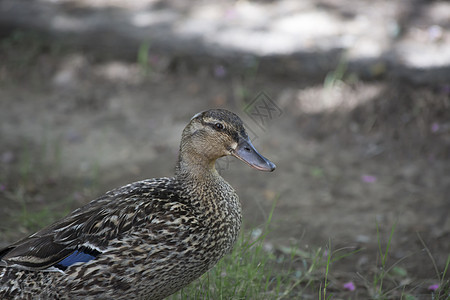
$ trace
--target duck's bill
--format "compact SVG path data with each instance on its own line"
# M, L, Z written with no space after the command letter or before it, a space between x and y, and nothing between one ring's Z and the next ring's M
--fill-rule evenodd
M241 139L236 148L232 153L232 155L243 161L252 167L258 170L272 172L276 167L276 165L266 158L259 154L250 141L248 140Z

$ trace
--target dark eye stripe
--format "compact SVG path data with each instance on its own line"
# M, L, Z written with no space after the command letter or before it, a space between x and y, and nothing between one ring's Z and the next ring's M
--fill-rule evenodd
M211 127L217 131L226 133L232 137L232 139L238 142L239 138L239 134L235 131L232 129L230 129L224 125L225 124L218 122L214 122L216 123L203 123L206 125ZM220 124L222 127L222 129L217 128L216 124Z
M221 123L220 122L216 122L214 123L204 123L207 125L216 130L220 131L224 131L226 127Z

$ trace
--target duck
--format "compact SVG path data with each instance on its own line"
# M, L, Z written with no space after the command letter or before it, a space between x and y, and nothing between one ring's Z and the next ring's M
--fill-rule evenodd
M0 299L150 299L154 300L163 299L184 287L212 268L222 257L231 252L238 237L241 225L241 203L235 191L216 170L215 161L222 156L232 156L261 171L273 171L277 166L256 150L247 134L242 121L236 114L224 109L210 109L194 115L183 131L174 176L142 180L112 190L69 214L62 219L35 233L0 250Z

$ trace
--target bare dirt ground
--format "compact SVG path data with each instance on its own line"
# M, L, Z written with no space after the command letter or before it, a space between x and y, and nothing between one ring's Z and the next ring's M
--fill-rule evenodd
M332 288L342 298L364 299L379 264L379 244L385 247L392 229L394 233L388 256L388 266L397 266L400 273L393 280L417 295L431 296L427 286L438 283L438 273L443 271L450 249L450 86L444 81L420 83L387 74L365 81L350 71L330 73L328 80L302 72L280 76L256 60L239 67L213 59L202 60L152 52L141 64L105 57L100 53L62 45L35 33L12 31L1 39L2 63L0 72L0 243L7 244L36 230L112 188L145 178L169 176L173 173L181 131L192 115L207 108L222 107L234 111L244 119L256 147L278 165L272 174L258 172L235 160L223 158L218 165L220 172L238 190L243 206L245 227L250 228L263 224L275 200L276 202L267 248L294 245L306 250L322 247L361 249L356 253L340 260L331 268ZM353 294L343 291L342 284L353 280L358 287ZM389 294L394 300L400 291Z

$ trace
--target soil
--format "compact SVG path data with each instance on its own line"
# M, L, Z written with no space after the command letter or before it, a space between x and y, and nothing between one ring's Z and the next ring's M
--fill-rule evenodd
M1 39L3 62L0 68L0 206L0 243L4 245L33 232L110 189L145 178L173 175L182 128L196 112L215 107L228 108L242 117L257 149L278 166L274 173L258 172L231 158L221 159L216 167L238 192L243 206L244 222L247 229L264 224L274 203L275 207L266 246L280 252L281 246L296 246L307 251L320 247L358 252L338 260L330 270L331 288L341 298L365 299L380 264L380 244L383 250L389 245L387 265L407 272L390 278L415 295L429 295L428 286L439 282L437 273L443 272L450 250L450 89L448 84L436 83L415 84L408 80L390 76L364 81L350 71L327 82L306 73L286 76L273 75L266 69L251 65L240 69L213 59L200 61L188 56L182 57L159 53L150 56L148 65L105 57L94 51L84 51L72 46L68 48L34 33L14 32ZM343 291L342 284L353 280L358 287L354 294ZM389 293L392 299L398 297L400 290Z

